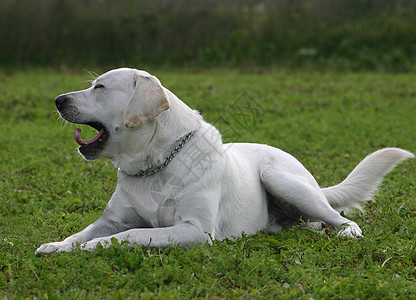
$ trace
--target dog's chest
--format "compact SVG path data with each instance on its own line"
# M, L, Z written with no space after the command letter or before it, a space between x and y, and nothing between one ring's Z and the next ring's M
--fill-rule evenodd
M128 199L130 203L143 220L152 227L165 227L174 225L176 218L176 209L184 196L184 183L174 174L166 173L164 172L162 176L152 176L141 178L128 178L122 182L124 189L127 193Z

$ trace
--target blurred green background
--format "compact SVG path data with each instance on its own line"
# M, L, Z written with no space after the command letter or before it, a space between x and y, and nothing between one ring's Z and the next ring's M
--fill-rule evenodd
M175 1L161 0L0 0L0 67L36 65L61 68L95 66L111 67L117 65L191 67L246 66L277 66L325 68L344 70L370 70L394 72L413 71L416 58L416 1L412 0L247 0L181 0Z

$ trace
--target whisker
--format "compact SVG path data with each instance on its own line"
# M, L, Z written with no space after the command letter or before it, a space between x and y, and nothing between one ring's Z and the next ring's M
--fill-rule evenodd
M87 70L88 69L84 69L84 71L88 73L93 79L93 81L96 80L99 75L95 72Z
M61 128L62 129L66 127L64 126L66 126L68 122L64 119L61 116L58 111L55 111L53 115L52 114L51 118L55 118L56 121L60 123L59 124Z
M59 118L61 118L58 111L54 111L54 112L50 117L50 118L54 118L55 120L59 120Z
M84 81L84 87L87 86L87 82L88 83L92 84L97 78L99 75L96 73L92 71L90 71L86 69L84 69L84 72L88 73L92 78L93 79L88 79Z
M93 79L89 81L92 82L96 80L99 76L98 74L92 71L91 71L84 69L84 71L88 73L92 78Z

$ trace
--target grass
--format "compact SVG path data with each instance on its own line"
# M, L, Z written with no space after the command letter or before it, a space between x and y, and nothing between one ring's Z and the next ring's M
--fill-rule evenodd
M282 65L296 68L308 66L312 69L373 70L395 72L414 71L416 58L416 3L411 0L355 0L333 1L324 0L302 1L233 0L221 1L187 0L163 1L147 0L103 1L79 0L38 0L35 7L32 0L1 0L0 8L0 66L12 68L16 65L71 66L129 64L141 64L180 66L259 66Z
M302 298L307 299L332 298L336 299L369 298L407 299L416 294L416 218L415 161L406 161L388 175L374 202L368 203L364 213L352 217L363 229L366 238L355 240L336 238L334 228L323 235L304 229L294 228L278 234L260 233L235 240L202 245L186 250L177 247L161 250L139 246L129 249L122 244L91 252L59 253L35 257L34 250L44 242L60 240L82 229L100 215L116 184L116 172L109 161L85 162L75 151L74 126L65 124L56 117L53 98L60 93L83 88L90 75L84 72L58 72L42 69L0 73L0 236L0 297L19 298L161 298L165 299L190 298ZM201 111L207 120L221 128L225 141L243 141L267 143L292 153L313 173L322 187L340 182L366 154L384 146L397 146L416 152L416 125L414 121L416 102L415 75L411 74L287 72L283 70L260 72L240 72L236 70L188 71L165 71L151 70L164 84L192 107ZM240 97L249 97L262 108L261 113L242 123L235 118Z

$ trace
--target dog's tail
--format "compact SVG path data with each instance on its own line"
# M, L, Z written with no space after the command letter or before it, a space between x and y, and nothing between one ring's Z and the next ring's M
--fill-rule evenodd
M322 189L331 206L335 209L339 211L344 208L354 207L361 208L360 203L366 201L370 200L376 191L384 176L392 170L397 164L406 159L415 157L412 153L402 149L396 148L384 148L369 155L360 162L348 176L344 181L337 185L325 188Z

